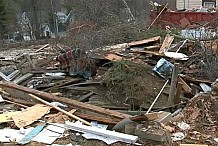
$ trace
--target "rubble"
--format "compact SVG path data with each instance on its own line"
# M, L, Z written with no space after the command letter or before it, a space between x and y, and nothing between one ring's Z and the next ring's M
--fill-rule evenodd
M95 139L103 141L107 144L111 144L120 142L130 144L146 145L151 142L168 145L183 145L206 144L217 145L217 116L216 112L217 102L217 81L212 84L213 80L202 78L196 78L195 73L202 69L201 65L206 62L198 59L202 59L202 51L211 45L202 45L199 41L188 38L182 40L169 32L163 39L159 36L136 41L122 43L90 50L86 50L79 48L73 48L59 44L48 44L32 47L25 49L0 52L0 75L1 79L0 84L1 101L0 116L0 122L3 127L1 130L0 141L6 143L23 144L34 143L32 142L54 145L59 144L57 141L73 135L83 140ZM183 27L191 26L191 22L185 19L180 21ZM68 138L67 145L73 143L72 138ZM166 9L164 6L160 14ZM7 129L5 123L9 126Z

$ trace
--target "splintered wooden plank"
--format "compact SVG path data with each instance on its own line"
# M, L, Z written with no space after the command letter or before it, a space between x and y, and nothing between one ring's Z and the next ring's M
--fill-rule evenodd
M178 79L178 83L179 81L182 85L183 90L187 93L191 93L192 91L191 87L180 77Z
M60 102L67 105L71 106L75 108L86 110L92 112L98 113L104 115L113 117L117 118L122 119L126 117L130 117L130 115L120 113L116 111L114 111L107 109L92 105L80 102L76 100L66 98L62 97L58 97L49 93L33 89L31 89L27 87L22 86L12 83L2 81L0 82L0 86L3 90L6 88L12 90L13 92L20 91L21 91L26 94L23 95L29 94L29 93L37 96L45 100L50 101L55 101ZM29 97L30 96L27 96L27 100Z
M119 56L114 54L106 54L108 55L104 58L111 61L117 61L122 60L122 57Z
M164 49L165 49L169 48L172 43L174 39L174 36L169 36L171 35L167 34L161 47L159 51L160 54L163 54L164 53Z
M128 46L132 47L131 46L143 45L151 42L155 42L160 40L160 36L156 36L158 37L154 37L142 40L138 41L136 41L128 43Z

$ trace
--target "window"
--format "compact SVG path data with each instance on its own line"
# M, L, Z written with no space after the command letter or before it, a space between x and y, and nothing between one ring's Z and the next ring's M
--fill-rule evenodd
M215 2L204 2L204 5L202 6L209 8L215 7Z

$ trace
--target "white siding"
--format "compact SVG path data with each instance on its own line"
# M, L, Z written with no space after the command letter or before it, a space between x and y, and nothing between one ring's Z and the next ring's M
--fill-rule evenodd
M176 4L177 10L181 10L185 8L186 9L190 10L194 8L196 8L202 6L202 0L176 0ZM217 4L218 2L218 0L217 0Z

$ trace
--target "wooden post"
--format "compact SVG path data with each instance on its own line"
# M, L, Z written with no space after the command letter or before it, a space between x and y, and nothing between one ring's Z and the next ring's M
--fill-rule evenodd
M172 76L170 89L169 94L168 102L168 106L172 106L173 104L174 98L175 96L177 83L179 71L179 63L175 63L173 69L173 71Z

